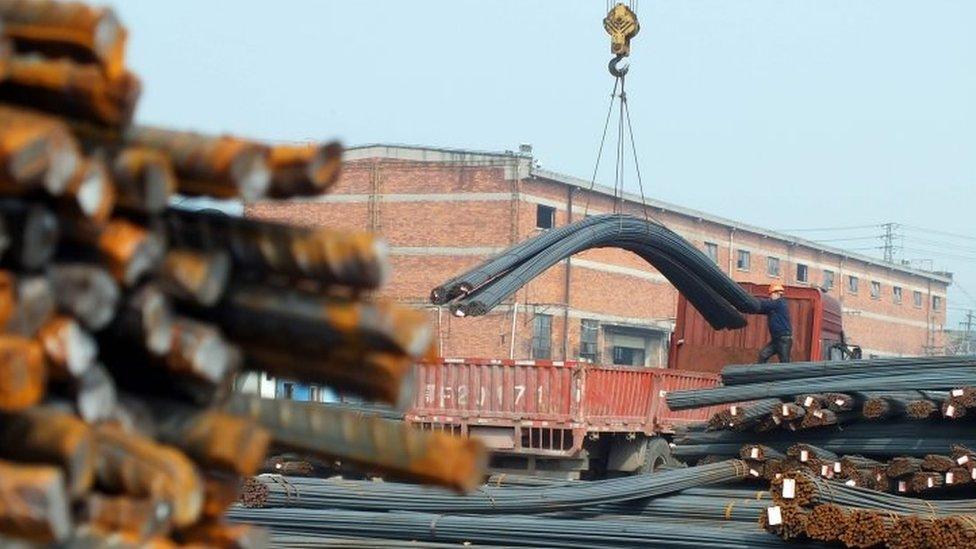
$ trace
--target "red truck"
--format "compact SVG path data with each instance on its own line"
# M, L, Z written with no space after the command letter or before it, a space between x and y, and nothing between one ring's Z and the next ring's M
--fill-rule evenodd
M768 339L764 317L750 317L748 327L732 331L715 331L683 297L679 299L675 329L672 335L667 369L600 365L574 361L470 359L443 359L418 365L415 400L405 419L421 426L481 438L493 452L493 470L574 477L651 471L671 461L667 438L679 424L707 419L714 410L669 411L664 396L668 391L710 387L719 383L718 371L726 364L752 362ZM840 303L814 287L787 287L786 294L794 327L793 360L814 360L852 354L843 335ZM753 295L764 296L768 285L743 284Z

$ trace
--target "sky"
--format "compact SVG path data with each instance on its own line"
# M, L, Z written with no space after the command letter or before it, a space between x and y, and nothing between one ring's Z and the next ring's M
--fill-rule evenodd
M637 152L647 196L877 256L881 223L897 223L898 258L957 275L949 295L950 327L957 327L966 309L976 309L976 32L976 2L969 0L642 0L636 7L643 28L632 44L627 89ZM143 80L144 92L136 117L141 122L275 140L341 139L348 145L380 142L505 151L529 142L543 168L589 179L593 171L613 81L605 66L611 55L602 22L606 0L452 0L345 2L322 0L119 0L111 2L130 31L129 64ZM606 152L598 182L613 185L613 176ZM624 187L636 192L637 180L628 175Z

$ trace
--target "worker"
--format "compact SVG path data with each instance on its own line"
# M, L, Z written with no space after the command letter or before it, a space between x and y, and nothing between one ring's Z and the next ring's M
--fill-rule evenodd
M765 363L774 355L778 355L780 363L789 363L792 346L792 327L787 302L783 297L785 288L780 284L772 284L769 289L769 299L760 301L760 312L767 316L768 329L771 337L770 342L759 352L758 363Z

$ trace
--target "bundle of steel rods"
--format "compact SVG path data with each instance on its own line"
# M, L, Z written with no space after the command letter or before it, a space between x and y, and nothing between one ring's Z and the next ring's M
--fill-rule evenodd
M433 488L404 484L261 475L248 485L246 500L255 506L315 508L341 508L383 511L393 510L440 513L444 512L510 514L519 513L542 513L636 500L680 491L689 488L741 480L747 476L746 465L737 459L699 467L671 470L651 475L549 486L484 486L468 494L459 494Z
M485 314L550 267L575 254L592 248L615 247L633 252L652 265L676 287L716 329L739 328L747 324L742 313L757 313L759 307L758 300L733 281L699 250L674 232L656 223L623 214L608 214L589 217L542 234L507 250L432 290L431 301L436 304L449 304L457 316L476 316Z
M803 394L926 390L943 391L976 385L976 357L919 357L891 366L887 362L869 361L845 361L814 363L805 371L794 369L792 364L784 365L785 374L742 375L738 370L731 370L733 382L728 382L723 371L723 386L704 390L675 391L666 396L668 404L673 411L726 403L732 403L765 398L791 398ZM742 382L743 376L749 382Z
M783 535L788 532L797 536L803 535L812 540L842 544L848 547L968 547L974 544L976 533L976 500L967 499L951 500L924 500L880 493L820 478L808 472L786 473L772 482L770 493L774 502L764 513L764 523L768 530Z
M470 543L499 546L597 548L642 547L695 547L740 548L782 547L782 541L756 528L755 524L728 522L720 524L696 521L681 521L617 520L606 518L595 520L512 515L497 516L363 511L321 509L267 508L234 510L235 518L271 528L278 535L304 536L308 539L325 534L325 538L363 536L369 538L431 542Z
M299 196L325 192L339 174L341 148L336 143L271 146L250 140L131 125L140 85L124 64L126 32L111 9L47 0L0 0L0 471L0 538L44 545L169 547L176 543L198 546L253 547L268 543L263 530L223 521L224 510L239 498L242 479L259 471L269 448L354 463L372 471L459 489L475 486L483 477L484 453L478 442L416 430L384 414L233 395L234 377L245 368L308 383L323 383L344 393L396 407L409 399L411 365L431 351L432 333L421 312L364 295L384 283L388 269L385 244L373 235L294 227L169 207L179 195L243 199Z
M975 432L968 420L975 405L976 358L951 356L878 359L863 361L728 366L722 372L724 387L668 394L669 406L682 409L726 402L736 403L707 421L707 429L687 428L676 433L672 454L687 459L713 460L725 457L743 457L752 477L769 479L773 501L761 514L760 525L784 539L836 543L849 547L976 547L976 473ZM750 413L746 429L737 430L731 414ZM737 402L763 397L762 404L741 405Z

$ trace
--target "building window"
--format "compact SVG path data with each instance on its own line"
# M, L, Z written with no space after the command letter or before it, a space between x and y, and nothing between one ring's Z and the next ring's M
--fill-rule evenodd
M802 283L809 283L809 270L807 265L798 263L796 266L796 281Z
M870 286L870 294L872 299L880 299L881 293L881 283L877 281L871 281Z
M631 347L613 346L613 364L618 365L641 366L645 366L645 350Z
M770 256L771 257L767 257L767 272L768 276L773 277L780 277L780 262L779 258Z
M921 291L913 291L913 305L917 308L921 308L923 304L923 296Z
M309 401L314 402L318 402L321 400L320 395L320 387L313 385L309 387Z
M718 264L718 244L710 242L705 242L704 245L705 254L715 263Z
M932 309L935 311L940 311L942 306L942 300L941 296L932 296Z
M736 266L738 270L743 271L749 271L751 262L751 255L749 251L741 250L737 250L737 259Z
M555 223L555 209L556 208L539 204L537 206L537 212L536 227L539 229L550 229L554 227Z
M849 274L848 279L848 292L852 294L857 294L858 292L859 281L858 277Z
M897 304L901 304L903 299L903 289L898 286L893 286L893 301Z
M283 394L283 398L290 400L294 398L294 383L288 382L283 382L282 384Z
M828 270L823 270L823 288L828 291L834 287L835 275L834 271Z
M547 359L551 358L551 347L552 315L535 314L533 321L532 359Z
M581 319L580 357L587 360L595 362L597 358L599 324L597 320L589 319Z

